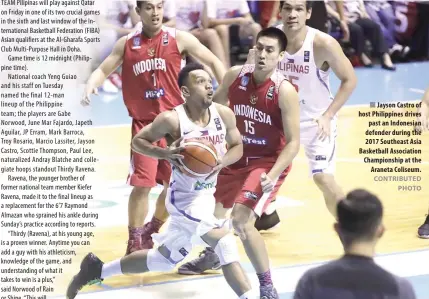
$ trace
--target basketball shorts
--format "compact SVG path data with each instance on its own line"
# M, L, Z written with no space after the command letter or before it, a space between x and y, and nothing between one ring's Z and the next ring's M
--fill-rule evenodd
M152 234L152 238L159 246L164 245L172 252L177 251L185 257L193 247L198 245L207 246L207 244L200 238L213 229L224 227L230 230L230 223L226 220L219 220L214 216L215 204L215 200L213 194L204 194L194 195L189 193L179 192L169 187L167 194L166 201L166 208L170 216L166 229L159 233Z
M128 176L128 185L140 187L154 187L158 184L163 184L163 182L169 182L171 174L171 168L170 163L166 160L160 160L136 153L131 151L129 175ZM142 121L133 119L132 124L132 138L144 127L151 123L150 121ZM167 142L164 138L153 144L164 148L167 146Z
M277 193L284 181L290 170L290 167L278 178L272 191L268 193L263 193L260 181L261 173L268 173L272 167L272 164L268 167L263 166L257 167L253 166L249 167L249 166L238 169L234 169L226 168L221 171L218 176L217 187L215 194L216 202L222 204L225 209L231 209L236 202L242 204L253 210L260 217L271 201L276 197Z
M301 144L305 150L305 154L308 160L309 166L309 175L312 176L318 173L326 173L333 174L335 171L336 145L337 130L336 125L336 120L331 121L331 133L330 138L327 138L323 141L319 139L317 123L311 121L305 122L301 122L300 127Z

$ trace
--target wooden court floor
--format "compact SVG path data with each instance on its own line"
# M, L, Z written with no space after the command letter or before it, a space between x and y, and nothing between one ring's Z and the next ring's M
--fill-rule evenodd
M368 127L368 118L358 117L358 113L372 111L370 108L346 107L341 112L338 122L337 163L336 178L346 192L356 188L366 188L380 196L385 208L384 222L387 230L377 249L379 254L409 251L429 248L429 240L423 240L416 237L416 232L428 211L429 201L429 134L417 137L422 141L422 145L399 145L392 148L412 148L423 150L421 155L414 155L424 162L419 164L401 164L407 167L420 167L421 173L403 173L399 175L417 175L423 179L417 185L421 187L421 191L398 191L398 182L374 182L374 175L397 175L393 173L376 174L370 172L372 164L363 163L363 158L367 156L372 158L393 157L398 155L366 155L359 154L359 148L370 148L365 143L365 132ZM263 233L273 267L321 261L337 258L342 252L342 247L333 229L333 219L325 208L323 197L308 175L307 163L302 149L293 165L293 170L282 187L279 195L298 201L303 205L281 207L278 210L282 220L280 227L275 231ZM94 129L88 133L93 135L97 141L96 151L98 156L103 158L99 164L97 175L106 180L120 180L126 178L129 165L125 162L129 153L130 131L128 127ZM127 230L126 226L97 229L91 248L81 248L63 277L57 280L58 286L57 291L63 293L67 282L78 269L81 257L89 251L96 253L102 260L107 261L119 258L124 254L127 237ZM188 279L174 272L164 274L145 274L112 278L105 282L107 286L115 288L179 279ZM242 262L249 262L238 239ZM198 255L200 248L196 248L191 254L192 258ZM101 286L93 286L84 290L99 290ZM386 167L402 165L382 164ZM405 127L395 127L395 129L410 129ZM127 218L126 214L114 216ZM396 139L410 139L400 136ZM406 159L409 155L399 155ZM385 126L388 131L394 128ZM406 118L410 121L414 118Z

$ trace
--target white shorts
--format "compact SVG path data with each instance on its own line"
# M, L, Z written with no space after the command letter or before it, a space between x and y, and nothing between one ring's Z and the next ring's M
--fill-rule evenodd
M215 199L213 195L208 194L194 195L187 193L180 193L169 188L166 199L166 208L170 215L169 221L165 230L160 233L152 234L152 238L159 246L163 245L169 249L173 256L177 256L177 251L184 257L191 251L194 246L199 245L208 246L200 237L215 228L219 228L227 224L227 220L219 220L214 216L215 206ZM176 264L181 260L175 260Z
M309 172L310 176L319 173L328 173L333 174L335 171L336 145L337 130L336 123L336 119L331 121L331 136L323 141L318 138L318 124L312 121L301 122L300 127L301 144L304 146L306 156L309 163Z

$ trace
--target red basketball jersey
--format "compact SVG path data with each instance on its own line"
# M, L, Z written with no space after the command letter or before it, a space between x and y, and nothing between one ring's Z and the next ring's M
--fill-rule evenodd
M270 78L263 83L257 86L254 81L253 76L254 65L245 65L238 76L229 88L228 96L230 103L230 108L235 112L237 123L237 127L241 133L244 146L244 153L242 159L232 166L232 168L253 164L252 162L263 162L274 163L284 147L286 142L284 134L280 108L278 102L279 88L281 84L285 79L283 75L276 70Z
M171 110L185 101L181 98L181 93L177 83L178 74L185 63L179 51L176 39L176 30L163 26L159 34L151 38L145 37L141 30L129 35L125 47L122 69L122 80L123 98L130 116L135 119L149 121L153 121L156 116L164 111Z

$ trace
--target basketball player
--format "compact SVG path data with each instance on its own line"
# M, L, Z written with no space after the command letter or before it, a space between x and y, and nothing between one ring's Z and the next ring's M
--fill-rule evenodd
M82 287L95 281L101 281L107 277L129 273L142 273L150 271L171 271L190 251L195 244L202 243L211 246L219 256L226 280L239 298L250 298L251 287L247 277L240 265L237 245L234 237L214 216L215 200L213 195L216 189L217 171L239 160L243 152L243 146L234 114L229 108L212 102L213 92L212 79L201 64L189 64L180 71L178 82L186 102L170 111L160 113L151 124L143 128L132 140L132 150L159 160L173 161L173 169L167 196L166 207L171 216L171 220L165 232L152 235L160 246L156 249L136 251L122 258L105 264L91 252L82 260L80 272L74 277L67 290L67 299L73 299ZM217 151L220 164L208 178L193 178L182 173L176 159L184 158L179 154L183 149L180 145L180 140L202 138L211 140ZM176 140L168 149L154 145L159 139L169 137Z
M223 77L226 70L220 60L215 56L192 35L188 33L163 26L163 0L148 0L146 1L137 1L136 11L140 16L142 23L142 30L133 33L119 39L111 53L91 75L87 84L82 101L82 105L89 105L90 97L109 75L122 64L123 96L125 104L132 119L132 136L152 122L159 113L170 110L183 103L180 91L176 83L178 74L185 61L182 56L186 53L192 56L212 69L219 83ZM152 248L153 244L151 234L158 231L168 216L165 207L165 199L168 182L171 172L170 165L164 160L159 160L131 152L131 171L127 182L134 187L130 195L128 208L129 228L129 239L126 254L145 248ZM151 188L155 187L157 183L164 185L164 189L158 198L154 216L150 222L143 226L148 210L148 199ZM157 144L162 147L166 146L166 139L160 139Z
M311 15L312 1L296 0L281 1L280 12L283 24L276 27L286 32L288 43L283 59L278 65L278 69L295 87L299 94L300 102L300 118L301 142L304 146L306 155L309 161L310 171L314 181L323 194L328 209L335 217L337 201L344 197L344 193L334 178L336 145L336 127L337 113L347 100L355 88L357 80L352 66L337 41L329 35L306 25L306 21ZM329 73L331 69L342 82L337 93L333 98L329 85Z
M223 168L218 177L218 186L215 195L217 204L215 216L222 219L226 209L233 208L231 215L234 230L240 236L246 252L257 274L260 284L260 297L267 299L275 299L279 297L271 278L268 256L264 241L258 230L254 227L256 218L264 212L271 199L275 197L278 190L284 181L290 169L292 161L299 151L299 100L298 95L293 86L276 69L277 65L283 58L287 43L286 35L279 29L272 27L261 30L256 39L255 61L242 67L233 67L226 74L223 82L216 93L214 101L229 106L235 113L237 120L237 126L241 133L244 145L244 153L242 158L236 163L227 168ZM215 269L218 265L218 258L213 250L207 248L201 257L184 265L178 269L180 274L199 274L208 269Z
M419 111L421 114L419 118L421 125L419 129L425 132L429 131L429 87L428 87L423 97L422 102L421 109L420 107ZM429 239L429 211L428 209L428 214L425 221L418 229L418 235L420 238Z

